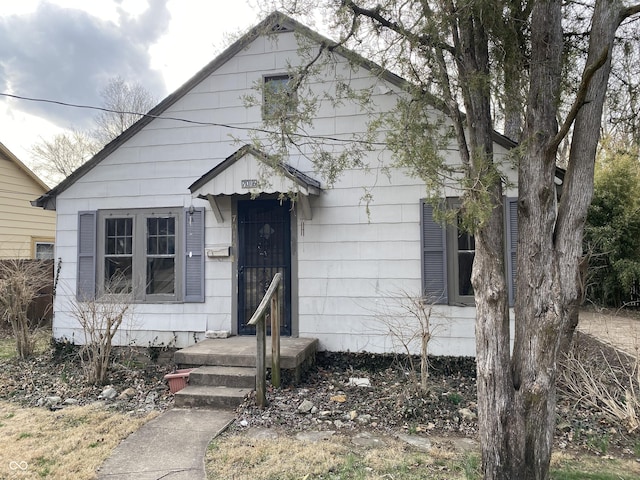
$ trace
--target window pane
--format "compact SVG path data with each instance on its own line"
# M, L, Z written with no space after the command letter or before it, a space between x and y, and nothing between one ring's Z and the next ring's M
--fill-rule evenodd
M109 294L114 293L132 293L132 257L109 257L105 259L105 292Z
M167 254L167 238L166 236L164 237L159 237L157 243L157 253L162 254Z
M470 234L460 232L458 238L458 250L466 250L471 251L475 250L475 244L474 237Z
M158 229L157 224L157 218L148 218L147 220L147 224L148 234L151 236L156 236L157 234Z
M147 253L151 255L155 255L158 254L157 241L157 237L153 237L149 236L147 240Z
M36 245L35 257L39 260L50 260L54 258L54 243L45 243L37 242Z
M284 116L288 113L295 112L297 105L296 94L292 90L290 77L286 75L278 75L280 76L265 77L264 82L264 113L268 116L276 116L274 117Z
M475 252L473 251L459 251L458 256L458 272L459 294L462 295L473 295L474 293L471 281L472 268Z
M174 262L174 258L147 258L147 281L146 294L174 294L175 279Z
M166 236L168 233L168 219L164 218L160 218L162 219L158 219L158 235L162 236Z

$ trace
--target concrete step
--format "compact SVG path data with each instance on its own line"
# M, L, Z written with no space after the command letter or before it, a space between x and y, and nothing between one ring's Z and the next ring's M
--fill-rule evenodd
M174 355L174 362L183 367L198 367L204 365L210 365L244 367L256 367L256 337L247 337L237 336L224 339L208 339L178 351ZM281 342L281 369L299 370L303 364L312 361L318 348L318 339L302 338L282 337ZM267 338L266 358L267 366L271 366L271 337Z
M255 368L237 367L211 366L203 366L192 371L189 376L189 385L196 386L220 386L255 389L256 375Z
M253 389L246 388L192 385L190 384L175 394L175 406L189 408L211 408L232 409L241 404L245 396L250 393Z

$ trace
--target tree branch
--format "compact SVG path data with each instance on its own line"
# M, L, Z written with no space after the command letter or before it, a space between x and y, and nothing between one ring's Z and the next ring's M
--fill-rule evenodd
M624 9L620 12L620 19L619 21L620 23L627 18L634 15L638 13L640 13L640 4L636 4L628 7Z
M357 16L363 16L368 18L377 22L382 26L412 41L425 46L438 48L455 55L455 50L453 46L427 35L418 35L407 29L397 22L392 21L380 14L380 6L373 9L368 9L360 7L351 0L341 0L342 6L348 8Z
M595 74L605 63L609 55L609 50L605 48L595 62L585 67L576 98L561 128L553 139L548 148L548 151L555 151L561 142L567 135L580 109L584 104L590 82Z

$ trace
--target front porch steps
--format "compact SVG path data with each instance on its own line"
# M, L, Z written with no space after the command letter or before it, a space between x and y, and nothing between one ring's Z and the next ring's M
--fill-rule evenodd
M256 337L232 337L224 339L208 339L176 352L173 359L180 368L194 368L189 375L189 384L175 394L175 406L186 408L213 408L232 409L241 404L246 395L255 390L256 378ZM282 377L293 383L299 381L303 370L313 364L318 346L318 339L282 337L281 342L281 361ZM267 337L267 352L270 352L270 337ZM270 354L267 354L267 366L271 364Z

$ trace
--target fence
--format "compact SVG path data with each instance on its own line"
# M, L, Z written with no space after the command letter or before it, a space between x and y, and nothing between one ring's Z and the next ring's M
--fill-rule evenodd
M54 260L19 260L19 262L41 262L45 267L45 273L49 279L43 279L43 286L34 300L29 307L27 315L34 326L50 326L53 315L53 294ZM0 260L0 263L14 262L17 260Z

